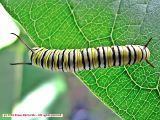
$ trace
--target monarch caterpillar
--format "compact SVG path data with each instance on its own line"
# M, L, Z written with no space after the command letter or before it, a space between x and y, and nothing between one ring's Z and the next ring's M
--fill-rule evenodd
M36 48L30 48L19 36L14 33L10 33L18 37L21 42L29 49L29 53L30 63L11 63L11 65L24 64L39 66L45 69L49 69L55 71L70 72L74 72L84 70L89 70L97 68L105 68L115 66L127 65L131 65L136 63L140 63L140 62L145 60L148 64L154 67L148 60L150 56L150 52L148 48L147 47L152 38L150 38L146 45L143 46L139 45L129 45L121 46L101 47L94 48L74 49L66 49L62 50L56 49L51 50L44 48L34 47Z

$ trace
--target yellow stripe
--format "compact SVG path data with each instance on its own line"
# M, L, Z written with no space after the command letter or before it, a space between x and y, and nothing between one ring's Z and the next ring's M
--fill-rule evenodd
M135 56L134 56L134 52L132 52L133 51L135 50L132 48L131 44L130 47L128 47L133 49L130 49L131 50L131 61L133 61L134 60ZM132 62L131 62L132 63Z
M95 58L94 48L91 48L91 58L90 58L92 61L92 65L94 69L95 67L95 61L94 56Z
M82 67L81 64L82 66L81 61L80 49L77 49L77 54L76 52L77 56L76 54L77 62L77 66L75 67L79 69L77 70L81 70Z
M38 50L34 52L33 59L33 64L37 66L41 66L40 62L41 54L47 49L42 48L42 51ZM37 65L36 62L36 58L37 60Z
M38 54L36 53L39 51L36 51L33 53L32 62L35 66L36 64L36 59Z
M93 61L92 58L92 48L88 48L89 57L90 61L90 68L93 69L94 67Z
M91 49L92 53L92 58L93 64L93 68L98 68L98 57L97 50L94 48Z
M107 54L108 62L108 66L111 67L113 66L113 55L111 47L107 47Z
M64 53L64 58L63 67L64 71L68 72L67 71L69 70L68 63L68 52L69 52L67 48Z
M54 55L54 70L57 71L58 71L57 60L58 62L58 56L61 51L59 50L57 50Z
M32 62L35 66L36 64L36 59L38 54L35 52L33 55L32 60Z
M140 62L140 61L142 58L142 53L141 49L137 46L134 48L136 48L136 52L137 56L136 63Z
M123 50L123 64L126 65L128 64L129 60L129 52L126 46L122 46Z
M49 65L47 65L47 62L52 52L52 50L48 50L50 51L47 51L47 55L44 59L44 64L45 68L49 69Z

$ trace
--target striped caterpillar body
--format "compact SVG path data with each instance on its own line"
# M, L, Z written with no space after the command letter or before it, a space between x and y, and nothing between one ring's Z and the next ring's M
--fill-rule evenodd
M84 70L89 70L97 68L105 68L114 66L129 65L135 64L147 59L150 57L150 52L147 46L144 50L144 46L134 45L127 45L125 46L118 46L106 47L90 48L78 49L74 49L56 50L58 49L49 50L45 48L32 48L35 52L29 51L29 56L31 61L33 65L38 66L39 66L45 69L49 69L55 71L70 72L74 72Z
M30 63L14 63L11 65L22 64L28 64L32 65L39 66L42 68L47 69L54 71L69 72L75 72L83 70L89 70L99 68L106 68L115 66L130 65L137 63L139 63L144 60L153 67L154 67L148 60L150 56L150 52L147 46L151 40L150 38L146 45L142 46L138 45L129 45L121 46L101 47L94 48L74 49L67 49L61 50L55 49L51 50L44 48L34 47L36 48L31 48L27 45L24 42L19 36L13 33L11 33L17 36L26 46L30 50L29 53Z

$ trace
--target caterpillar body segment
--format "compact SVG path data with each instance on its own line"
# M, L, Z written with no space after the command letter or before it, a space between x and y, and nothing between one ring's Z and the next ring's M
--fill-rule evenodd
M128 45L124 46L121 46L103 47L92 48L76 49L69 49L59 50L55 49L51 50L44 48L36 48L38 47L31 49L35 52L32 52L30 49L29 53L29 57L32 64L32 65L39 66L45 69L49 69L53 71L70 72L75 72L83 70L89 70L99 68L104 68L116 66L127 65L131 65L137 63L150 58L150 52L148 48L143 46L137 45Z

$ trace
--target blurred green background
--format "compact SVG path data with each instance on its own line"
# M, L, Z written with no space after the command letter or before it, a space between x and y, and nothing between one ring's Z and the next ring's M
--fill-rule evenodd
M102 103L85 87L81 81L76 78L73 74L69 73L56 73L38 68L36 67L27 65L23 66L20 65L14 66L9 65L9 63L29 61L28 56L27 50L21 42L15 41L12 45L13 39L12 37L12 42L0 47L0 97L1 95L0 102L0 109L1 119L12 119L10 118L6 118L2 117L2 114L11 113L53 113L57 114L61 113L65 116L62 118L29 118L34 120L38 119L42 120L43 119L66 120L120 120L120 118ZM11 26L9 22L7 27L3 22L3 17L9 15L1 11L5 11L1 5L0 7L0 24L4 25L0 29L0 44L4 43L8 38L2 37L4 33L9 36L11 36L7 30L7 29L11 30ZM22 31L20 36L31 46L33 46L29 39L21 29L19 28ZM17 120L19 118L11 118Z

